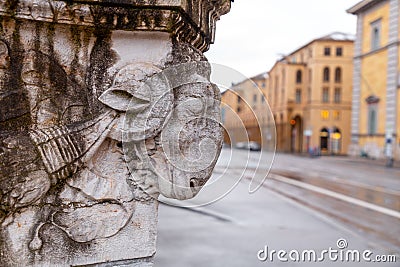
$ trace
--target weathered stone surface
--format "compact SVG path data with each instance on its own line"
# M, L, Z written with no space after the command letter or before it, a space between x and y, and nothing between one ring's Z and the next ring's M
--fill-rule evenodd
M190 43L195 47L203 51L209 48L210 43L214 42L216 23L220 16L228 12L230 8L230 0L74 0L70 1L38 0L4 0L0 2L0 15L22 19L73 25L99 27L115 30L140 31L149 31L168 32L173 34L178 41Z
M157 198L159 194L172 198L185 199L195 196L210 176L221 148L222 134L219 122L219 89L210 82L210 67L202 53L213 42L216 20L230 9L229 0L214 1L198 0L184 1L176 0L84 1L0 0L0 266L151 266L155 250L157 215Z

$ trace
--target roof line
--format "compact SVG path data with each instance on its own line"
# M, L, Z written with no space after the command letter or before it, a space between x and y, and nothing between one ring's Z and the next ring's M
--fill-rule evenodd
M308 46L317 41L332 41L349 42L354 42L354 40L347 39L343 40L336 40L332 38L328 38L334 34L352 35L353 34L348 34L341 32L332 32L331 34L325 35L323 36L312 40L307 43L299 48L295 50L286 56L290 56L296 53L302 49Z
M269 73L265 71L265 72L260 73L257 75L253 76L249 78L247 78L241 81L236 83L232 83L232 87L235 86L236 86L250 80L254 81L256 79L262 79L261 76L263 76L264 74L264 76L268 74Z
M355 15L372 6L382 1L383 0L364 0L358 3L346 10L347 13L353 14Z

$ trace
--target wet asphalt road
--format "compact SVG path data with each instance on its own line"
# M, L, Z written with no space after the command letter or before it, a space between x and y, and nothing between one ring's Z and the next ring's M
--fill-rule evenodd
M317 253L329 248L338 249L336 242L341 238L346 240L349 246L345 249L372 250L373 256L399 254L400 219L396 217L396 202L400 189L400 169L387 169L383 166L371 164L349 158L327 157L314 159L282 154L276 156L266 153L259 162L259 152L233 151L224 148L212 179L196 198L187 202L181 207L160 204L159 213L159 231L155 266L169 267L224 266L240 267L249 266L319 266L400 266L400 260L397 256L397 263L357 262L334 261L327 259L317 263L288 261L282 262L275 258L272 263L269 258L265 263L257 259L257 253L266 246L271 250L315 250ZM272 178L275 174L296 181L341 194L336 199L316 191L312 191ZM253 173L266 175L273 160L271 175L255 193L249 194L249 179ZM344 201L339 197L343 195L367 203L373 203L378 209L374 210ZM395 211L387 214L381 213L379 207ZM232 191L221 198L232 187ZM195 205L213 202L203 206ZM259 168L254 172L258 164Z

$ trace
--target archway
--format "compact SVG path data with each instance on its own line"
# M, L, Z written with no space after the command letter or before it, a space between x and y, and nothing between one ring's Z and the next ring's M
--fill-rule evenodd
M333 154L338 154L342 151L341 150L342 137L340 129L339 129L335 127L333 128L332 137L332 149L331 149Z
M302 152L303 140L303 124L302 119L298 114L297 116L290 120L291 128L291 152L300 153Z
M329 132L327 128L322 128L320 132L320 148L321 152L325 152L328 151L329 139Z

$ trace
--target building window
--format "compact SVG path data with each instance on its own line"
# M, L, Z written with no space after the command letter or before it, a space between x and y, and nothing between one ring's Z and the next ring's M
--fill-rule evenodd
M321 113L321 119L324 120L328 120L329 118L329 111L327 110L322 110Z
M373 135L376 134L377 128L377 110L376 105L369 105L368 108L368 133L369 135Z
M261 102L264 103L265 103L265 96L263 95L261 99Z
M374 50L379 48L380 47L381 31L381 19L379 19L371 23L371 50Z
M241 112L241 108L239 107L237 107L237 113Z
M331 54L331 48L329 47L325 47L324 50L324 55L326 56L330 56Z
M296 89L296 103L299 104L301 103L302 99L302 93L301 89Z
M296 73L296 82L297 84L302 83L302 71L300 70L299 69Z
M253 103L256 103L257 101L257 96L255 93L253 96Z
M374 95L372 95L368 97L367 96L366 100L368 107L368 126L367 124L368 130L367 128L368 132L369 135L373 135L377 133L377 129L378 111L378 104L380 100L379 98Z
M342 56L343 54L343 48L341 47L337 47L336 50L336 56Z
M334 97L334 102L337 103L341 103L341 88L335 88Z
M262 84L262 88L265 88L266 85L264 81Z
M240 104L241 102L241 97L239 96L237 96L237 103Z
M324 103L328 103L329 101L329 88L325 88L327 87L323 88L322 95L322 102Z
M312 71L310 68L309 73L309 82L311 85L312 81Z
M330 72L328 67L325 67L323 71L323 81L325 82L329 82L330 78Z
M335 81L336 83L340 83L342 79L342 72L340 67L337 67L335 70Z
M309 86L308 91L308 102L311 103L312 96L311 89Z
M340 111L335 110L334 112L333 110L333 116L334 120L340 120Z

